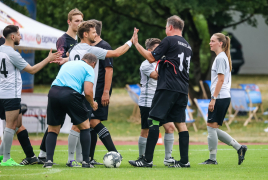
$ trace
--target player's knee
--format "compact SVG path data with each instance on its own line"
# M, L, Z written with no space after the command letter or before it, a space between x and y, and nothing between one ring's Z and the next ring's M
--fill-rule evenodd
M164 125L163 125L165 129L165 133L171 134L169 133L174 133L175 128L174 123L170 122L172 123L167 123Z
M27 129L22 125L21 126L17 131L16 134L20 133L22 131Z
M207 123L207 126L214 128L219 128L219 126L217 122L212 122L214 123Z
M175 125L179 132L188 131L186 124L187 123L175 123Z
M90 127L94 128L95 127L100 123L101 123L101 121L97 119L91 119L90 122Z
M79 128L75 125L73 125L71 129L72 130L77 132L80 133L80 132Z
M88 119L82 123L78 125L77 126L79 130L89 129L90 127L90 123Z
M48 132L52 132L58 134L59 134L60 130L61 125L60 127L60 125L56 126L53 126L49 125L48 128Z
M142 129L141 132L140 136L146 138L148 137L149 129Z

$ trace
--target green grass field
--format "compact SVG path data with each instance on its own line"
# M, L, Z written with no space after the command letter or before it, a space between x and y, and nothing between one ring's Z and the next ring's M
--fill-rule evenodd
M268 157L268 145L249 145L246 155L246 159L240 167L237 163L238 163L237 153L232 147L224 145L219 145L217 157L218 165L199 165L197 164L207 159L209 154L206 145L191 145L189 149L189 155L191 166L191 168L184 169L176 168L175 169L166 167L163 165L164 153L164 146L157 146L154 155L154 168L134 168L128 164L128 160L132 160L138 158L138 146L132 145L127 145L123 146L117 146L117 148L124 158L120 167L116 169L109 169L102 166L98 166L94 169L74 168L70 168L64 167L68 157L67 146L57 146L54 158L54 162L60 165L54 165L52 169L46 169L42 168L42 165L30 165L22 167L0 167L0 180L13 179L25 179L29 180L34 179L59 179L57 180L66 179L136 179L196 179L255 179L268 179L268 167L267 163ZM11 152L12 158L19 163L24 156L24 154L20 146L13 146ZM97 146L95 158L101 162L104 155L107 152L104 146ZM178 160L179 154L178 145L174 145L173 152L173 156ZM36 153L38 152L38 146L33 146Z

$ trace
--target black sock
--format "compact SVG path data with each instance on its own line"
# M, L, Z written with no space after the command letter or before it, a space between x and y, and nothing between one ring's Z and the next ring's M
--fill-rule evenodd
M159 125L151 125L149 128L149 133L147 139L145 155L145 158L147 162L151 162L153 159L154 150L158 140L159 134Z
M90 129L83 129L85 130L80 130L80 140L82 148L83 161L86 161L84 162L89 163L89 156L90 152L91 138Z
M99 125L96 125L94 129L99 136L100 140L102 141L106 148L109 152L112 151L118 152L115 147L110 134L107 128L101 123L97 124Z
M29 139L27 130L26 129L22 131L17 134L17 137L25 154L27 158L28 157L33 157L35 155Z
M50 160L53 162L53 158L56 145L57 140L57 136L58 136L56 133L52 132L48 132L46 139L46 145L47 159L46 159L47 161Z
M92 159L90 160L94 159L94 154L97 141L97 135L96 131L92 128L90 128L91 140L90 152L90 156L88 156Z
M189 132L187 131L182 131L184 132L179 132L179 147L181 159L180 161L184 164L188 163L189 161L188 157L189 143Z
M42 150L42 151L46 152L46 140L48 133L48 128L47 128L44 135L40 146L40 150Z

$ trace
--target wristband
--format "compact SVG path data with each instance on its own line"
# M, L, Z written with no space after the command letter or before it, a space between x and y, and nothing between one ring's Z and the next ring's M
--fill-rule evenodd
M130 47L132 46L132 42L130 40L125 43L126 44Z

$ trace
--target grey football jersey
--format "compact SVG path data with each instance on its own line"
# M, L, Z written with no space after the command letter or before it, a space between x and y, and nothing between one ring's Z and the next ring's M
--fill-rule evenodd
M2 99L21 98L22 82L20 71L24 69L28 64L21 56L20 54L11 47L9 46L2 45L1 47L0 45L0 99Z
M140 67L141 82L140 80L141 88L141 93L140 93L138 105L141 106L147 107L151 107L152 101L153 98L156 90L157 84L157 80L150 78L150 74L154 71L155 71L156 66L156 62L150 64L148 60L144 60Z
M69 61L80 60L81 60L86 53L91 53L95 55L99 60L105 60L106 55L108 50L103 49L98 47L87 45L89 44L84 43L80 43L76 45L75 45L71 51L70 52L69 57ZM99 65L99 61L98 60L94 69L95 76L94 83L93 92L95 98L95 93L98 76Z

